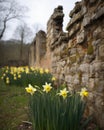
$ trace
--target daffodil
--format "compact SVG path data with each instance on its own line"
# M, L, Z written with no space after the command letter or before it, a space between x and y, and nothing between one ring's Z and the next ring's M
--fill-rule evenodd
M54 77L52 77L52 81L55 81L57 79Z
M89 94L86 88L82 88L80 94L80 95L83 100L84 97L88 97Z
M43 84L43 89L44 87L43 91L47 93L52 89L51 83L47 83L47 81L44 86Z
M40 68L40 74L43 74L44 73L43 68Z
M26 74L30 73L29 72L29 68L27 66L25 70Z
M18 74L18 78L21 78L21 76L22 75Z
M17 80L17 78L18 77L14 76L14 80Z
M10 82L9 77L6 78L6 83L9 84Z
M35 91L36 93L36 88L35 88L30 84L28 85L30 86L25 88L28 94L29 92L32 96L34 93Z
M1 79L3 80L4 78L2 75Z
M45 69L45 73L49 73L49 70L47 69Z
M6 76L5 72L4 74L3 72L3 76Z
M69 91L65 90L67 89L65 87L64 89L59 91L61 92L57 94L61 96L65 99L66 98Z

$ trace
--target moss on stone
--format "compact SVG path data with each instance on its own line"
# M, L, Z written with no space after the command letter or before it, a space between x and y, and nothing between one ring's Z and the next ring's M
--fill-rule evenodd
M68 55L69 50L70 49L66 48L60 53L60 57L65 57L63 56Z
M94 51L93 46L94 45L90 44L88 46L87 53L88 55L92 55Z
M80 71L78 72L79 80L80 85L82 82L82 72Z
M77 58L76 59L76 55L73 56L72 57L71 55L70 60L72 64L76 62Z

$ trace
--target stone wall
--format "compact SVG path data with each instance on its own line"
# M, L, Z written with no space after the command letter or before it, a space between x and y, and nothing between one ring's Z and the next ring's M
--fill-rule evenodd
M58 6L54 11L48 22L47 27L46 48L46 53L43 59L41 60L42 62L41 67L44 63L44 66L50 68L52 72L58 79L59 84L64 83L64 82L68 85L69 89L72 89L77 90L82 87L87 87L90 93L88 105L89 107L87 114L94 114L94 116L101 128L104 129L104 75L104 1L102 0L83 0L80 2L76 2L75 5L74 9L70 12L69 17L71 18L66 28L67 29L67 33L63 32L62 28L63 24L63 16L64 18L63 10L62 6Z
M40 30L36 35L36 36L33 41L31 45L30 44L29 58L29 65L32 66L41 66L41 62L43 58L45 60L44 56L46 53L46 33L44 31Z

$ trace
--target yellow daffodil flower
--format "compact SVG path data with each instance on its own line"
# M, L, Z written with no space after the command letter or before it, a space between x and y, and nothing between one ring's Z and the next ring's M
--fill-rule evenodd
M4 78L2 75L1 79L3 80Z
M45 73L49 73L49 70L47 69L45 69Z
M80 95L83 100L84 97L88 97L89 94L86 88L82 88L80 94Z
M4 74L3 72L3 76L6 76L5 72Z
M69 91L66 90L66 88L62 89L64 90L60 90L60 93L57 93L65 99L66 98Z
M18 78L21 78L21 76L22 75L18 74Z
M28 85L30 86L25 88L28 94L29 92L32 96L34 93L35 91L36 93L36 88L35 88L30 84Z
M25 71L27 75L29 72L29 68L27 66Z
M44 87L43 91L47 93L52 89L51 83L48 84L47 81L44 86L43 84L43 89Z
M40 68L40 74L43 74L44 72L42 68Z
M14 80L17 80L17 78L18 77L14 76Z
M55 81L57 79L54 77L52 77L52 81Z
M9 77L6 78L6 83L9 84L10 82Z
M6 70L5 73L8 73L8 70Z

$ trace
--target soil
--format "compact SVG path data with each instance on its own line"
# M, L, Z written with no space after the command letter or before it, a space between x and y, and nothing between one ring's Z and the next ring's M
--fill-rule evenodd
M32 123L26 121L22 121L22 123L18 126L17 130L33 130L32 127Z
M23 122L19 125L17 130L33 130L32 127L32 123L31 122L23 121L21 121ZM97 129L97 125L95 123L91 122L90 122L86 128L83 130L100 130L102 129Z

